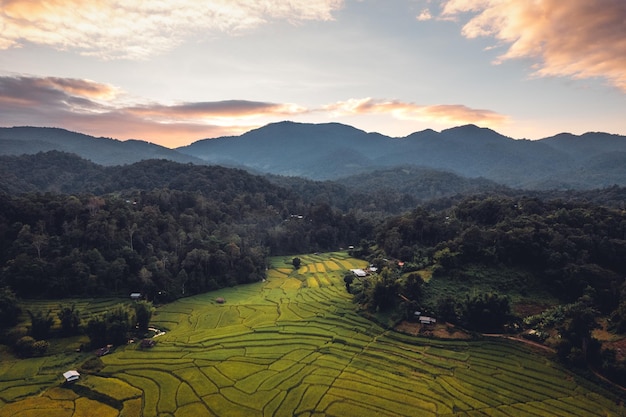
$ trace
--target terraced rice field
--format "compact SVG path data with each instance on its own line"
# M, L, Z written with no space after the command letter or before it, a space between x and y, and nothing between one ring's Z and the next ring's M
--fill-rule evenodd
M302 265L296 272L290 265L291 258L275 258L266 282L222 290L184 299L159 308L152 324L167 331L152 350L141 350L131 345L102 358L106 366L99 374L86 376L80 383L84 391L58 388L60 380L45 379L50 388L35 396L23 385L24 399L6 394L9 387L0 381L0 399L19 399L0 406L0 416L143 416L147 417L256 416L549 416L621 416L626 412L613 397L588 382L583 382L541 353L506 340L454 341L421 339L387 330L357 315L343 282L346 269L365 267L364 262L348 258L343 252L301 257ZM46 358L19 362L35 384ZM214 301L221 296L227 301L221 305ZM21 370L9 368L14 378ZM1 380L17 382L6 378L3 370ZM99 411L88 415L87 409Z

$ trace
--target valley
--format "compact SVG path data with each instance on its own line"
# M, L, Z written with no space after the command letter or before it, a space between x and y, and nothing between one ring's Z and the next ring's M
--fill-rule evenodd
M157 307L150 324L165 331L153 348L141 349L137 343L119 347L99 359L100 365L94 370L85 365L96 359L92 351L77 353L71 349L81 341L53 341L50 356L10 361L10 355L3 355L0 365L0 416L33 415L43 412L50 416L99 416L307 416L417 415L448 416L482 415L509 416L524 414L548 416L620 416L623 410L614 394L564 368L549 354L513 341L490 338L471 340L433 339L399 333L362 317L345 288L343 276L349 269L366 267L363 261L349 257L345 252L299 255L301 266L295 270L291 257L273 257L266 281L208 292ZM72 386L63 386L61 373L74 366L81 371L81 380ZM95 312L114 301L83 302L82 310ZM34 305L45 306L44 302L36 301Z

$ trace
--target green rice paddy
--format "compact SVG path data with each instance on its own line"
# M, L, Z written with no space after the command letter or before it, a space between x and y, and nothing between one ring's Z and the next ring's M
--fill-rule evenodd
M151 325L166 330L153 349L143 350L134 345L123 347L102 358L105 367L97 374L85 375L73 389L62 387L60 373L70 366L76 367L91 354L62 352L43 358L0 362L0 416L142 416L146 417L257 416L527 416L621 416L626 414L619 400L588 381L583 381L540 352L507 340L459 341L417 338L382 328L358 315L342 280L347 269L366 267L365 263L340 253L301 255L302 265L296 272L291 265L291 258L275 258L265 282L225 289L185 299L160 307L153 318ZM223 305L215 301L219 296L227 300Z

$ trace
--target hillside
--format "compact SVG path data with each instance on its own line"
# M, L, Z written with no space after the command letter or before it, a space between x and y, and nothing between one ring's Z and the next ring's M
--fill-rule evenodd
M266 281L189 297L156 307L150 325L168 331L153 340L155 346L142 349L140 343L119 346L111 353L98 358L90 351L74 352L79 345L90 340L85 336L51 340L48 356L17 360L5 353L0 359L3 376L0 386L0 416L42 415L42 410L71 409L75 416L93 415L114 417L147 415L204 416L314 416L325 417L364 416L424 417L482 415L513 416L523 415L607 417L621 415L619 397L593 381L583 379L542 351L515 341L493 338L481 340L436 340L394 332L362 317L344 287L343 276L348 269L366 267L365 261L350 258L343 252L302 256L302 268L293 269L290 257L272 258ZM115 305L113 301L101 300L75 300L84 321ZM59 377L71 365L80 371L81 379L72 386L60 386ZM60 311L59 304L45 300L24 305L31 309Z
M400 138L394 138L375 133L368 133L350 126L335 123L311 124L281 122L268 125L241 135L200 140L190 145L173 150L142 141L122 141L106 138L97 138L61 129L24 127L0 129L0 155L34 154L38 152L54 150L76 154L85 159L106 166L128 164L148 159L165 159L184 163L213 164L243 168L258 173L303 177L316 180L331 180L403 166L410 166L449 172L465 178L482 178L509 187L530 190L581 190L626 185L626 137L604 133L587 133L580 136L564 133L548 138L533 141L511 139L492 130L470 125L440 131L426 130ZM414 182L414 178L404 177L408 182Z
M204 163L200 160L188 155L184 155L171 149L143 141L135 140L121 141L109 138L98 138L78 133L56 128L22 127L15 127L11 128L0 128L0 155L13 155L32 154L54 150L76 154L95 163L102 165L122 165L149 159L166 159L186 163Z
M481 177L510 187L533 189L587 189L626 184L626 177L620 167L626 166L626 137L591 132L580 137L571 135L534 141L510 139L491 130L469 125L445 130L439 133L432 130L417 132L403 138L392 138L374 133L367 133L349 126L333 123L317 125L283 122L265 126L239 136L203 140L178 149L182 153L194 156L213 163L242 165L262 172L324 180L332 179L404 165L416 166L453 172L461 176L473 178ZM602 158L609 158L614 169L607 171L598 168Z
M335 182L321 182L294 177L260 176L238 169L205 165L182 164L162 159L106 168L67 153L53 151L32 155L0 156L0 290L25 298L51 298L113 296L138 291L151 300L166 302L215 289L268 280L268 256L283 255L285 259L345 248L364 265L375 265L380 272L369 279L343 283L364 310L378 315L379 323L392 323L420 311L478 332L501 332L510 325L522 330L522 320L534 320L528 329L544 333L563 361L574 366L609 364L601 371L616 381L626 381L623 356L606 357L626 330L625 269L623 261L626 254L625 188L611 187L594 191L541 192L509 189L485 179L467 179L453 173L408 166L364 173ZM599 326L609 338L599 342L591 333ZM317 276L306 283L312 288L325 281ZM578 354L583 346L590 346L586 355Z

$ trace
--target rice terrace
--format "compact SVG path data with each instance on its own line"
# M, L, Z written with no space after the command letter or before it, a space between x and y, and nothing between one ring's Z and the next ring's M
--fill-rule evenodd
M290 257L274 257L265 282L233 287L183 299L158 307L150 325L165 331L152 349L142 349L136 344L128 345L102 357L100 366L90 372L84 365L94 360L93 352L75 352L71 343L61 346L52 346L46 357L9 361L4 351L0 360L0 417L141 416L148 417L259 416L622 416L625 412L619 399L601 387L579 377L554 361L545 353L516 342L494 338L482 340L444 340L415 337L387 329L359 315L344 286L343 277L348 269L366 267L366 262L351 258L343 251L325 254L301 255L301 267L295 271ZM64 386L61 373L72 368L83 369L81 380L71 386ZM96 300L82 309L107 308Z

